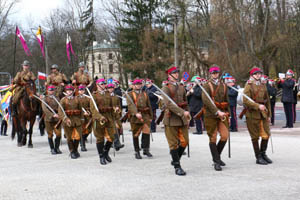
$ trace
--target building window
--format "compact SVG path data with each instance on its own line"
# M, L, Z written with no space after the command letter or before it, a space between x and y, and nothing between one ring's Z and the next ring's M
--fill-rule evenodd
M112 59L113 56L112 53L109 53L109 59Z
M109 73L113 73L113 64L109 64Z
M98 60L101 60L101 54L98 54Z
M99 68L98 66L99 73L101 73L101 64L99 62L98 64Z

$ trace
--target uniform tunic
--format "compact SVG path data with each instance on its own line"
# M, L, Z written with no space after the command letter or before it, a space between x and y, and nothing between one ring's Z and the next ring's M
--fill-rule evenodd
M130 115L130 124L132 129L133 137L137 138L141 133L148 134L150 134L150 126L153 116L153 114L150 101L148 96L145 92L141 90L139 91L134 90L128 93L129 97L130 95L131 101L127 96L128 111ZM136 116L137 113L140 113L142 116L142 120L139 120Z
M82 126L83 130L83 135L86 135L91 133L92 131L92 124L90 120L92 120L91 114L88 116L84 115ZM81 104L82 108L84 108L87 112L91 113L90 108L90 98L89 98L86 96L82 95L78 95L77 97L79 100Z
M171 150L177 149L179 146L186 147L189 141L188 132L188 120L184 116L184 112L188 110L186 92L183 86L177 83L170 82L161 89L177 104L177 106L172 103L168 99L164 98L163 102L165 106L165 109L163 122L165 126L165 133L169 146Z
M248 96L255 101L255 103L251 102L247 98L243 97L243 102L247 109L246 116L246 121L248 130L252 139L253 140L257 140L260 136L264 139L268 139L270 134L269 122L268 120L271 116L271 109L269 96L267 90L266 84L262 84L258 81L253 81L249 80L246 84L244 90L244 94ZM265 106L267 110L265 111L260 111L259 106L261 104L265 105Z
M68 81L66 76L65 75L65 74L58 72L53 72L55 73L51 73L47 78L46 85L54 85L56 88L56 96L58 96L62 94L64 88L62 88L64 87L60 84Z
M73 96L68 96L70 97L65 97L61 99L60 103L62 106L67 116L70 120L71 121L71 125L69 126L67 125L65 116L62 111L60 107L58 112L60 117L63 121L63 127L68 141L73 140L71 139L80 140L80 136L82 135L82 120L83 116L82 107L78 98Z
M94 134L96 138L96 143L99 143L104 142L104 137L108 141L113 143L115 130L114 124L113 111L112 103L112 99L108 91L97 91L93 93L93 97L96 103L99 113L96 109L91 99L90 100L90 108L92 113L92 117L94 121L97 125L93 126ZM107 120L104 124L99 123L103 117Z
M223 82L219 82L219 80L216 85L214 79L210 79L203 87L208 94L212 99L213 100L215 105L214 106L203 91L202 93L202 97L205 111L204 112L204 120L205 126L207 130L207 133L210 139L210 142L216 143L217 137L217 132L219 132L221 136L221 141L227 141L228 136L229 134L228 130L229 126L229 122L230 112L228 96L227 91L227 87ZM218 117L217 112L217 111L221 111L227 113L227 115L225 121L223 121Z
M46 130L49 138L52 138L53 136L53 132L55 133L57 137L61 137L61 126L55 127L60 119L52 117L54 116L54 115L44 103L42 103L42 108L45 115L44 119L45 121ZM59 98L57 96L49 95L45 97L44 100L57 114L59 105L57 103L54 99L55 97L59 102Z
M35 81L36 79L36 77L32 71L28 70L24 70L22 71L17 73L15 79L14 77L13 83L16 84L14 91L13 99L12 100L13 104L17 104L25 88L24 86L26 85L27 81Z

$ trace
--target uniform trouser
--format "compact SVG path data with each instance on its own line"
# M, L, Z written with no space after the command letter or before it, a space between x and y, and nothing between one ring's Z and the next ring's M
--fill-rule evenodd
M263 140L268 140L270 135L270 132L269 123L267 119L260 119L246 118L247 127L250 134L252 140L259 140L260 136Z
M153 113L153 118L151 122L151 130L152 132L156 132L156 122L155 124L156 118L156 109L152 109Z
M82 135L82 126L74 126L70 127L65 124L63 126L66 138L67 138L67 142L69 147L69 151L71 152L75 151L76 153L78 145L77 144L79 143L81 135Z
M230 124L230 129L233 130L237 130L238 126L237 125L237 119L236 110L236 106L230 106L231 113Z
M169 146L170 150L175 150L179 148L179 146L180 146L184 148L188 145L189 141L188 132L188 127L187 125L183 126L171 126L165 125L165 133Z
M223 142L227 141L229 135L229 131L228 130L229 124L228 120L222 121L218 118L204 118L204 122L206 127L207 133L209 137L210 143L217 143L217 137L218 131L220 134L220 141L224 141Z
M194 119L194 116L199 112L191 112L192 121L191 119L190 124L191 126L191 121L193 126L195 122L196 125L196 130L198 133L202 133L202 120L200 119Z
M53 136L53 132L55 133L56 137L61 137L61 127L60 125L58 129L56 129L54 128L57 123L58 122L49 122L45 121L46 130L48 135L48 138L52 138Z
M284 109L286 117L286 126L289 127L293 127L293 103L283 103L284 107Z
M293 123L297 122L296 121L296 105L298 104L294 103L293 104Z
M113 142L114 140L115 128L113 127L108 127L104 125L100 125L100 124L97 120L96 126L93 126L94 134L96 138L96 144L104 142L104 138L105 140L106 138L107 142Z
M141 133L143 134L142 139L142 147L145 148L149 148L150 144L150 140L144 138L150 138L150 123L129 123L131 124L131 128L133 136L133 141L134 149L135 151L139 151L139 144L138 140L139 136ZM144 143L147 142L146 144Z
M4 118L1 123L1 135L6 135L7 129L7 122Z
M274 124L275 118L275 103L277 102L273 101L271 103L271 115L272 113L271 119L271 123Z

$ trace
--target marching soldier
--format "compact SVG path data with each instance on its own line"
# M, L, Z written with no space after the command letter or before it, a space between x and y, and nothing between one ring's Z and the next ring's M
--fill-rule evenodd
M81 104L83 112L85 113L82 125L82 140L80 140L81 151L87 151L86 146L86 141L89 135L92 131L92 120L90 108L90 99L88 96L84 95L86 87L85 85L79 85L78 87L79 93L78 91L79 95L77 97L79 100Z
M133 142L135 153L135 159L142 159L140 154L139 141L139 136L142 132L141 146L143 150L143 155L146 155L148 157L153 157L149 150L150 146L150 126L153 115L150 101L148 96L146 92L142 91L142 80L137 78L133 82L133 91L129 92L127 97L128 111L130 114L130 123L133 136Z
M251 137L254 151L256 158L256 164L266 165L272 163L266 154L266 152L270 135L269 120L270 122L271 112L269 96L267 90L266 85L261 83L262 70L257 67L253 67L250 72L250 78L246 84L244 90L244 94L250 97L254 102L249 101L247 98L243 97L243 102L247 110L246 115L246 119L247 127ZM259 139L261 136L261 143L259 149Z
M44 104L42 104L42 108L45 115L44 120L45 118L45 123L46 129L48 136L48 141L50 148L52 156L53 155L62 153L59 148L61 139L61 127L59 124L59 116L60 115L52 113ZM49 85L47 89L48 93L44 100L57 114L58 110L58 105L54 98L56 98L59 102L59 97L55 96L56 90L55 92L56 88L54 85ZM53 142L53 132L54 132L56 136L55 141L55 145Z
M50 85L54 85L56 88L56 96L60 96L61 97L63 96L63 92L65 83L67 83L67 77L62 73L58 71L58 65L54 64L53 64L50 69L51 69L51 73L47 78L46 84L45 82L46 87Z
M12 98L12 116L15 116L17 113L17 105L20 99L25 87L27 81L34 81L36 80L36 76L34 74L30 69L30 65L29 61L25 60L22 65L23 66L23 70L22 71L17 73L16 76L13 81L13 84L17 84L16 85L14 89L14 94Z
M121 144L120 139L120 133L122 128L122 124L120 119L122 116L122 110L120 102L120 98L116 96L115 91L115 85L112 83L107 85L107 89L112 99L113 117L114 124L116 129L114 136L114 146L117 152L118 151L125 146L123 145L125 144ZM122 94L121 95L122 97Z
M86 85L88 87L91 85L93 80L92 79L87 72L83 71L85 70L85 64L84 62L80 62L78 66L78 71L73 74L71 78L72 84L76 86L77 87L82 84L82 85Z
M65 134L67 138L68 147L71 154L71 159L76 159L81 156L80 155L78 151L78 147L80 139L81 139L82 131L82 124L81 119L83 118L82 113L82 107L79 100L74 96L74 92L75 88L71 85L67 85L65 88L67 96L61 99L60 103L63 109L59 108L59 116L62 121Z
M178 82L179 73L179 69L175 66L169 68L166 72L168 76L168 83L162 88L163 92L171 98L177 105L174 105L168 98L164 98L163 102L165 106L165 109L163 122L165 126L165 133L169 146L172 159L171 164L174 166L176 175L183 176L187 173L181 168L180 161L182 155L189 142L188 133L188 125L189 123L188 120L192 119L188 110L188 106L186 94L184 86Z
M208 97L203 91L202 96L205 111L204 114L204 121L208 136L209 136L209 145L213 160L214 164L214 169L217 171L222 171L222 166L226 165L221 159L221 154L227 142L229 134L229 120L230 114L227 87L219 78L220 73L220 69L218 65L214 65L209 69L210 77L207 83L203 86L206 91L210 97L213 101L212 103ZM217 135L218 131L220 134L220 139L217 143Z
M112 103L112 99L110 95L106 89L106 79L98 79L96 82L97 87L97 91L94 92L93 97L90 101L90 105L93 119L97 122L95 127L93 127L95 138L96 136L96 145L100 159L100 164L105 165L109 162L113 162L109 155L109 151L113 143L115 130L114 125L113 110ZM93 101L94 99L97 107L96 109ZM104 142L106 138L106 143Z

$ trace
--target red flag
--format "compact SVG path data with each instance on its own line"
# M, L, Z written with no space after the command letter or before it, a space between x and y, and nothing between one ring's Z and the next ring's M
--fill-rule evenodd
M38 73L38 79L42 80L46 80L47 79L47 75L45 73L39 72Z
M26 43L26 41L24 37L20 31L18 27L16 27L16 34L17 36L20 40L25 52L27 56L31 56L30 50L29 49Z

